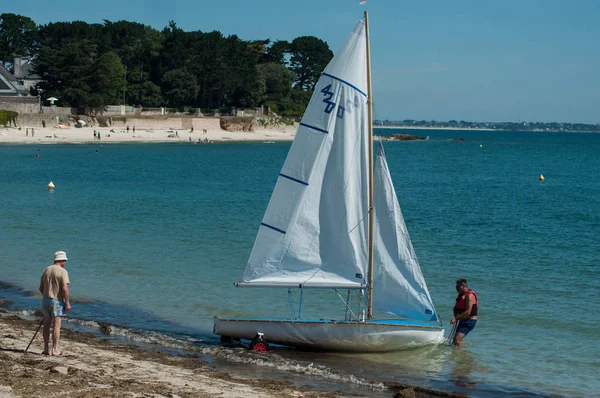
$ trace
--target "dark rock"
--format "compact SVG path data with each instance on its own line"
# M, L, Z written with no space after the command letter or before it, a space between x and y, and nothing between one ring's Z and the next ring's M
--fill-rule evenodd
M406 389L399 391L394 395L394 398L416 398L415 390L412 388L406 388Z
M415 140L426 140L426 137L421 137L413 135L407 134L393 134L392 137L392 139L397 140L404 140L408 141Z

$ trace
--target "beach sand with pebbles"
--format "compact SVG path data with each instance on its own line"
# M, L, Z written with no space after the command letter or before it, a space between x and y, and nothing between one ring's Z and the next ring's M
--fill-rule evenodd
M49 356L40 354L43 342L40 330L26 355L24 351L34 334L38 324L34 321L22 319L16 316L1 316L0 324L0 397L50 397L54 396L69 397L238 397L340 397L338 393L302 390L289 383L276 381L240 379L212 369L197 357L182 357L165 355L157 351L144 350L136 346L115 344L94 335L65 328L61 329L61 347L64 351L62 356Z
M118 127L104 128L100 127L66 128L49 127L43 128L35 127L33 136L29 127L11 128L0 128L0 143L23 144L79 143L98 143L102 144L121 143L202 143L236 141L255 141L259 142L292 141L295 136L298 124L294 126L279 126L271 128L256 127L250 132L222 130L214 127L205 129L197 128L192 131L188 129L167 129L159 127L153 128L137 128L134 134L132 127L127 133L126 128ZM94 137L94 131L100 132L100 139Z

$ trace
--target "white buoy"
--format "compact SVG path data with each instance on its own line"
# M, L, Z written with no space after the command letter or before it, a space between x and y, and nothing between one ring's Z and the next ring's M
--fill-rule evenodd
M480 143L480 148L482 148L482 145Z
M52 190L56 187L55 186L52 181L50 181L47 186L48 190Z
M539 178L540 181L544 181L544 176L542 175L540 175Z

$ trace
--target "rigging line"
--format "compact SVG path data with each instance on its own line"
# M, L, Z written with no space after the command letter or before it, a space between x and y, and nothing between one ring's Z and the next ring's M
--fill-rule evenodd
M292 294L291 289L288 289L288 301L290 309L290 313L292 318L292 320L296 320L295 314L295 310L294 305L293 298Z
M356 315L349 306L349 304L342 296L337 289L334 289L334 290L338 295L344 304L345 304L347 312L349 310L353 317L357 319L357 317Z
M457 330L458 324L459 323L458 321L454 323L452 328L447 338L446 339L446 344L451 345L453 341Z

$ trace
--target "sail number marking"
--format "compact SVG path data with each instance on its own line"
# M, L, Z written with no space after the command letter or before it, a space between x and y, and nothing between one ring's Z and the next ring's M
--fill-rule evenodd
M331 114L337 105L332 99L335 94L331 89L331 83L323 88L320 92L323 93L324 97L323 101L326 105L324 112L328 114ZM345 106L341 105L337 108L336 117L340 119L343 119L346 112L351 113L353 108L359 108L360 104L358 97L355 95L353 100L349 98L345 101Z

